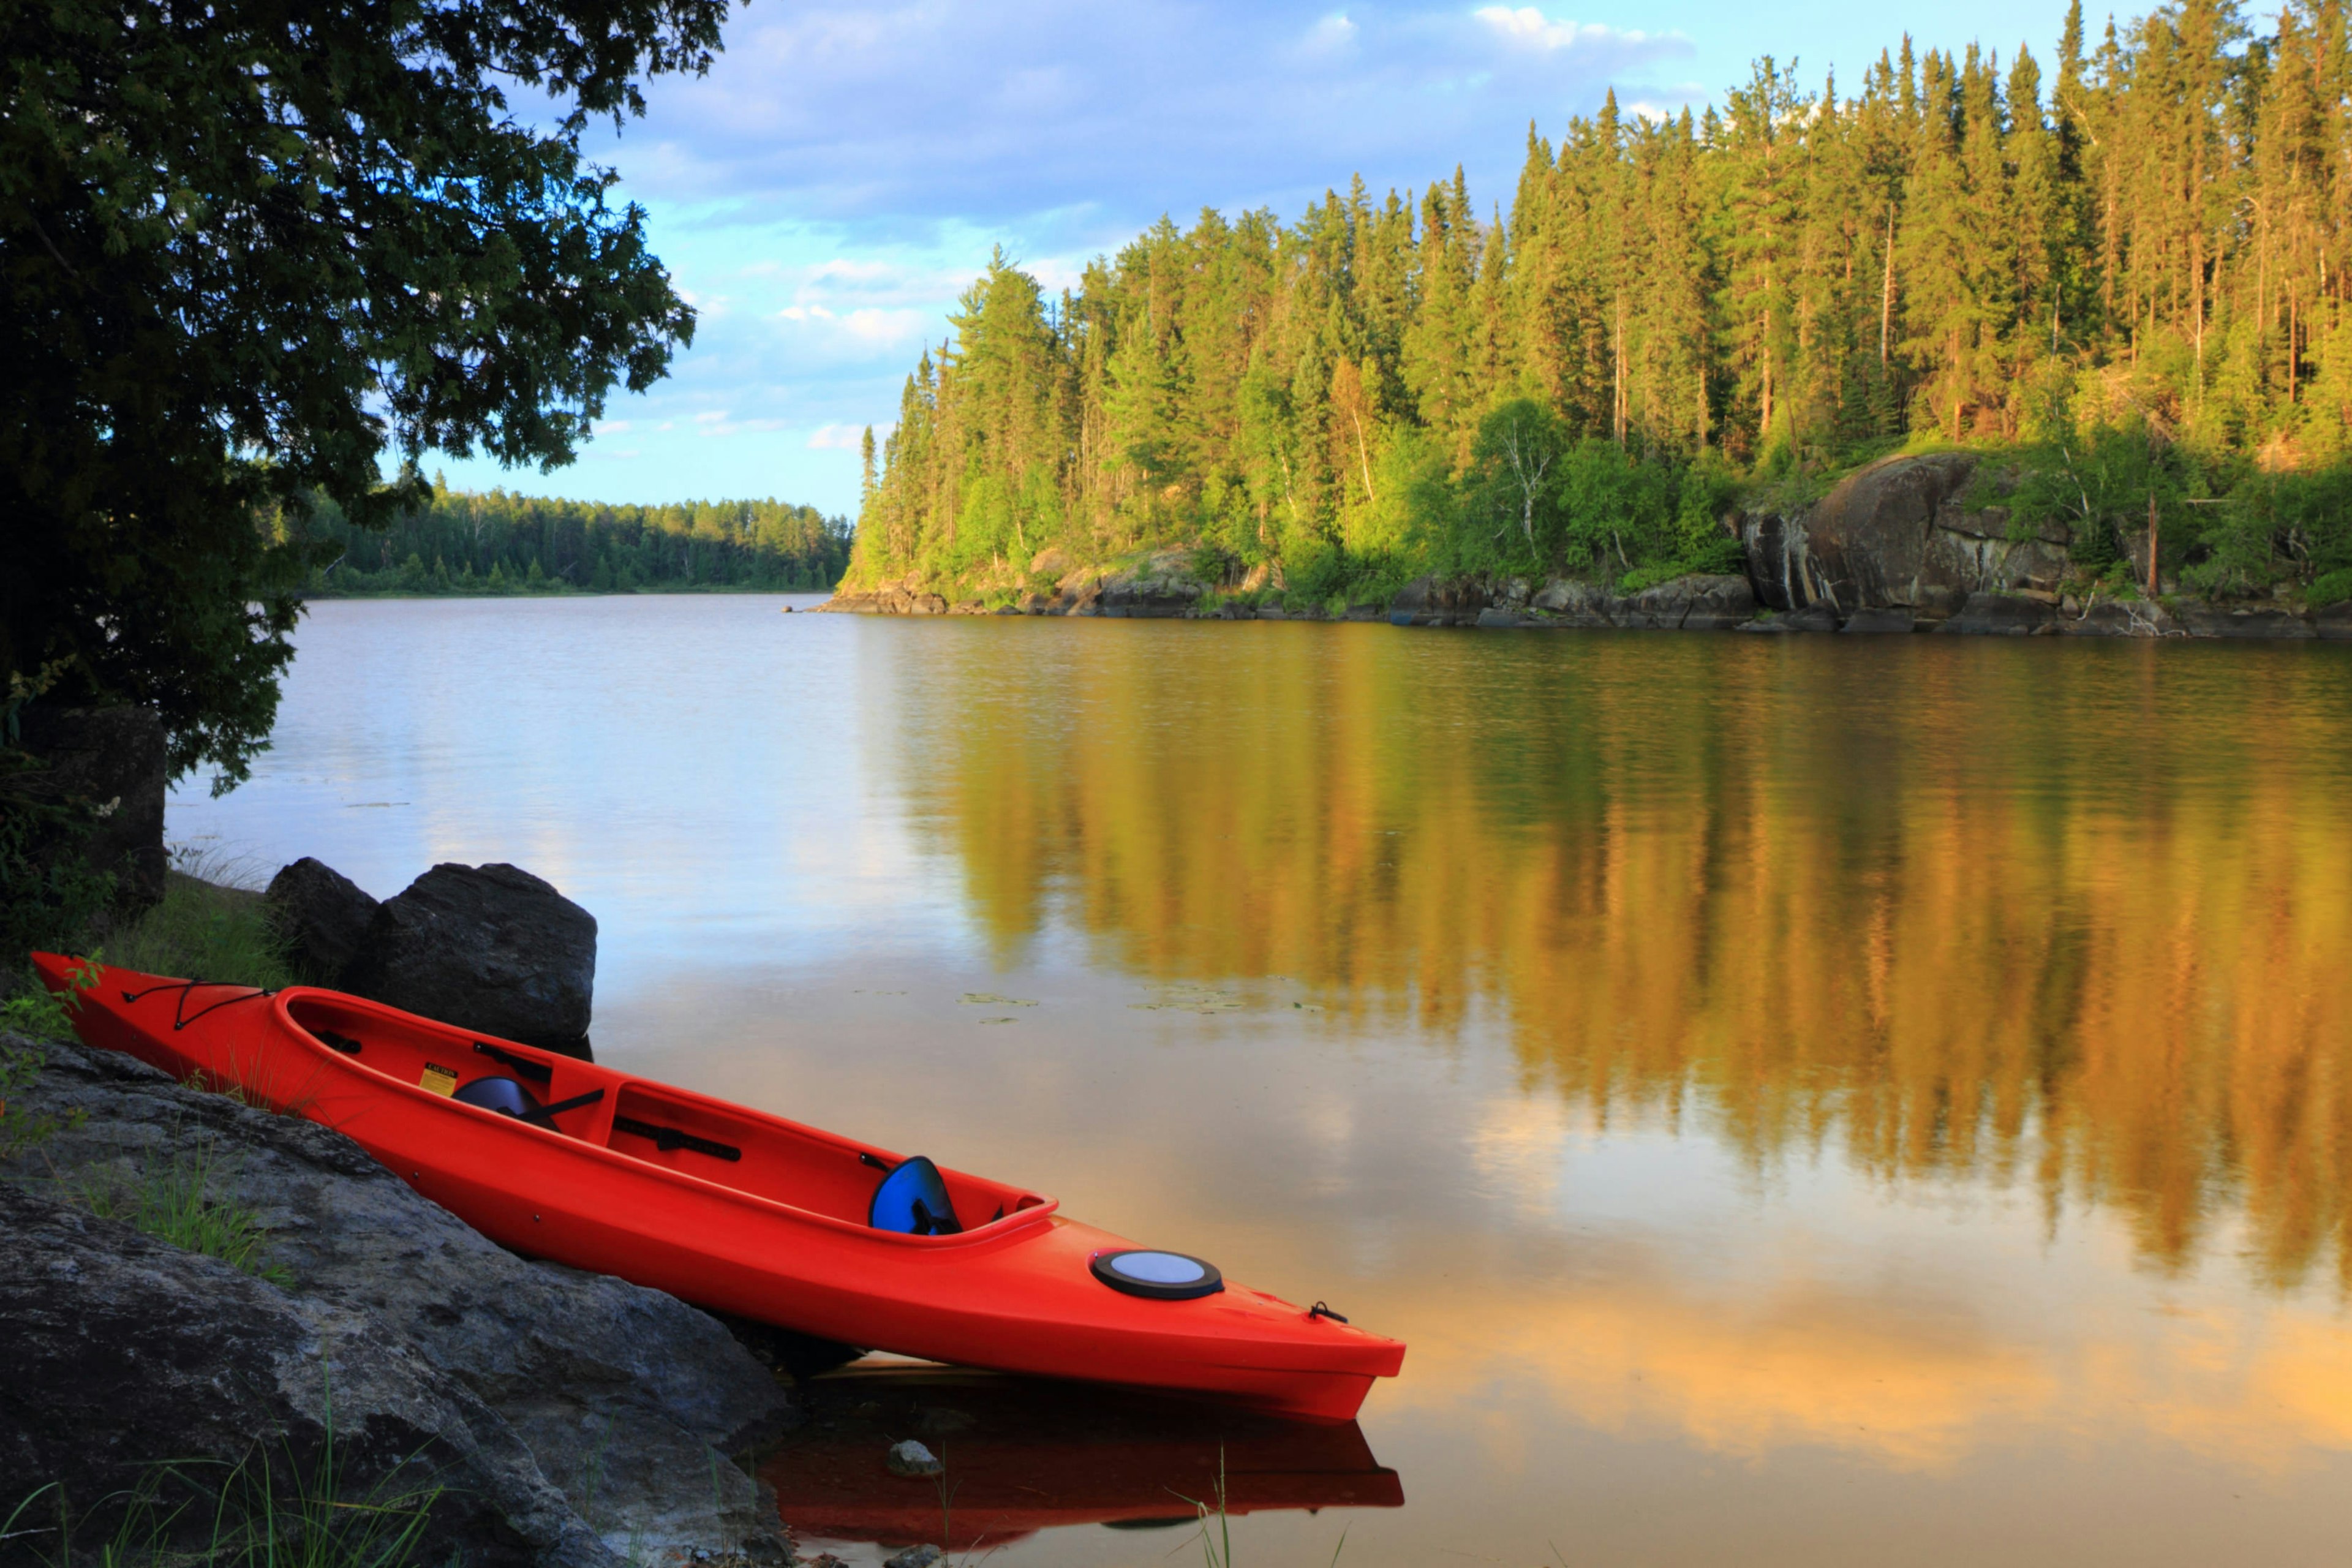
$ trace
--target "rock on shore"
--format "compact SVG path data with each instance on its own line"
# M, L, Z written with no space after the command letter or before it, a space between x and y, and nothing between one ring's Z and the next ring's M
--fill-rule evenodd
M1972 595L2056 590L2068 567L2064 530L2040 526L2023 539L2012 539L2011 514L1999 504L1972 508L1963 500L1981 465L1977 454L1954 452L1884 458L1849 475L1813 505L1795 511L1753 511L1741 520L1741 539L1748 574L1761 604L1783 612L1822 604L1842 619L1862 609L1907 608L1930 616L1949 615Z
M580 1055L592 1018L597 927L593 917L543 879L509 864L467 865L438 864L374 910L355 953L336 980L340 988L458 1026ZM331 937L323 931L304 940L311 947L325 948Z
M438 1529L477 1563L538 1562L593 1568L677 1560L698 1550L783 1556L772 1506L725 1455L795 1419L785 1389L712 1318L659 1292L509 1254L412 1190L339 1132L186 1088L127 1056L10 1037L48 1061L21 1101L27 1111L83 1119L0 1173L0 1317L10 1361L0 1384L0 1463L20 1494L61 1478L85 1507L167 1457L233 1462L262 1451L299 1463L318 1447L331 1405L339 1459L353 1483L404 1482L417 1454L451 1491ZM86 1197L166 1172L202 1172L211 1198L254 1212L266 1233L261 1258L289 1280L281 1288L89 1214Z

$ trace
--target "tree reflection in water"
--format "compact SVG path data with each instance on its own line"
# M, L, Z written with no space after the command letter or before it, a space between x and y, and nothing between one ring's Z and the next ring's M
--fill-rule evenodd
M1402 1015L1442 1037L1479 1004L1506 1008L1525 1070L1604 1117L1634 1110L1698 1121L1758 1165L1831 1140L1877 1177L2029 1177L2047 1205L2091 1200L2123 1211L2145 1260L2171 1270L2193 1259L2218 1208L2242 1204L2261 1279L2288 1286L2323 1267L2352 1283L2352 705L2341 700L2350 666L2336 648L1522 634L1400 634L1382 627L996 626L922 651L921 681L905 684L897 775L915 820L961 864L971 909L1005 958L1063 912L1113 964L1150 976L1212 983L1286 976L1340 1016Z

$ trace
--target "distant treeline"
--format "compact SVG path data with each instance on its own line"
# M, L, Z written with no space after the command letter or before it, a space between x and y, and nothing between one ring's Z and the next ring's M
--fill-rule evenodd
M686 589L824 590L838 581L849 555L848 520L772 500L691 502L657 506L618 505L452 490L436 484L431 505L406 514L383 532L355 529L330 507L315 522L314 531L342 547L342 558L314 574L310 591L315 595L667 591Z
M2352 69L2345 0L2293 0L2257 25L2229 0L2179 0L2091 36L2073 5L2049 70L2030 53L1887 51L1853 83L1807 83L1768 58L1717 106L1661 120L1602 110L1529 146L1507 212L1495 213L1454 174L1414 194L1333 193L1291 225L1265 211L1157 225L1055 299L1001 258L964 297L952 333L908 377L895 431L871 459L852 583L921 574L1012 586L1045 545L1083 559L1192 542L1235 567L1270 560L1315 589L1433 569L1623 576L1722 563L1722 509L1741 492L1800 502L1853 465L1907 444L1995 447L2026 473L2016 505L2069 529L2086 574L2116 572L2120 531L2145 537L2158 510L2167 574L2216 595L2310 585L2352 568Z

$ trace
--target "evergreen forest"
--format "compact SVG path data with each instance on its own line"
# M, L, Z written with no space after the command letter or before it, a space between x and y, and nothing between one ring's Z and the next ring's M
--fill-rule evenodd
M840 578L850 551L848 520L821 515L814 508L767 500L635 506L530 498L498 489L486 493L454 491L436 482L427 503L403 511L380 529L356 527L326 504L310 526L341 554L331 564L313 570L307 591L312 596L397 595L719 590L827 590Z
M2182 0L2089 35L2075 0L2048 65L2032 53L1884 51L1853 89L1765 59L1716 106L1659 121L1605 105L1550 143L1534 129L1507 209L1451 179L1376 199L1360 178L1287 225L1268 210L1158 224L1054 299L1000 252L906 383L897 425L877 450L870 434L852 585L909 578L1009 595L1048 547L1087 562L1182 544L1214 584L1280 583L1295 601L1360 596L1425 571L1582 574L1633 584L1737 561L1726 518L1737 505L1802 504L1858 464L1897 449L1965 446L1999 452L2018 515L2065 525L2079 568L2123 580L2121 533L2161 513L2165 571L2205 594L2352 597L2352 70L2344 0L2297 0L2257 25L2227 0Z

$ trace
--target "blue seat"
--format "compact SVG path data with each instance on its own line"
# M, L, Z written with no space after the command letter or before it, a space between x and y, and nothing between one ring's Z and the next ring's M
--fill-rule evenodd
M868 1224L875 1229L919 1236L958 1234L964 1228L956 1215L943 1180L936 1165L925 1156L912 1156L894 1166L879 1180L869 1205Z

